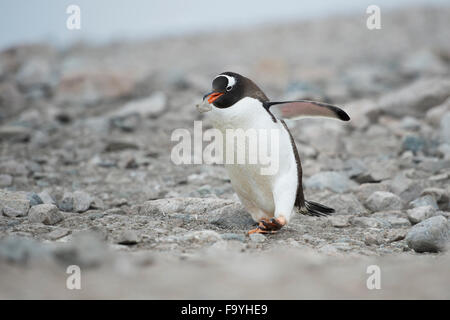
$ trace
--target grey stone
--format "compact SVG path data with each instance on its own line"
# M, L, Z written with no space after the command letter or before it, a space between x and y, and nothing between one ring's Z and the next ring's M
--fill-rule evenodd
M49 204L40 204L32 207L29 211L28 218L30 222L47 224L48 225L52 225L57 223L63 220L65 218L55 205Z
M439 209L439 208L436 201L433 196L429 195L425 195L410 202L409 204L411 208L417 208L423 206L431 206L437 210Z
M199 244L207 244L214 243L218 241L223 241L222 238L219 233L216 232L211 230L204 230L200 231L196 231L190 232L182 237L182 241L186 241L193 242Z
M136 232L132 230L126 229L128 230L124 230L120 235L117 241L118 244L129 245L133 245L138 243L139 242L139 238Z
M255 223L250 214L246 212L245 208L240 204L234 203L215 210L211 212L208 216L208 221L212 224L225 229L244 229L252 227Z
M28 200L29 198L30 206L34 206L39 204L43 204L43 202L39 195L33 192L27 194L27 195Z
M70 234L72 232L68 229L66 229L58 228L48 233L46 236L47 239L52 240L54 241L64 237Z
M433 216L436 214L436 210L433 206L427 205L426 206L422 206L407 210L407 215L409 220L412 224L416 224Z
M350 224L349 220L349 216L345 215L334 215L336 216L332 216L328 217L328 220L333 227L339 228L348 227Z
M94 202L94 198L87 193L83 191L75 191L73 194L73 211L80 213L87 211L90 207L93 202Z
M389 223L392 228L398 228L407 227L411 226L411 224L407 217L406 213L402 211L398 210L391 210L393 211L389 211L377 212L372 214L372 217L381 219L381 220L386 222Z
M369 228L387 228L391 227L389 223L388 222L378 218L364 217L352 217L350 220L351 224L358 227Z
M11 217L22 217L27 215L30 207L30 202L27 198L26 193L22 192L6 192L0 190L0 211L5 215Z
M402 200L396 195L390 192L380 191L376 191L368 198L365 204L367 208L374 212L390 210L398 210L403 207Z
M41 199L44 204L52 204L56 205L56 202L50 194L47 191L43 191L38 194L38 195L40 199Z
M74 208L74 198L73 194L69 192L65 192L61 200L58 204L59 209L66 212L72 212Z
M336 212L336 214L341 215L362 215L368 212L368 211L359 201L357 197L353 194L335 194L318 201L322 203L327 206L334 208Z
M25 142L29 140L31 132L29 128L18 126L1 126L0 129L0 141L19 142Z
M389 186L385 183L364 183L359 186L356 190L356 195L359 200L364 203L367 201L367 200L374 192L379 191L384 191L386 192L391 191L390 190Z
M409 247L417 252L439 252L447 249L449 240L449 224L446 218L442 216L434 216L414 225L408 233L405 239Z
M261 243L266 241L266 236L262 235L264 234L256 233L254 233L249 235L251 241L257 243Z
M317 173L310 177L305 180L305 185L307 188L318 189L329 189L335 192L342 193L349 191L354 188L357 187L357 183L349 179L345 174L337 172L331 171L325 171Z

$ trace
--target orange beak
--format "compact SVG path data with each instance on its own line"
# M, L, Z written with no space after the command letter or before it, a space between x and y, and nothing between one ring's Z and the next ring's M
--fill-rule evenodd
M219 92L212 92L211 94L207 95L208 101L208 103L212 103L217 99L225 93Z

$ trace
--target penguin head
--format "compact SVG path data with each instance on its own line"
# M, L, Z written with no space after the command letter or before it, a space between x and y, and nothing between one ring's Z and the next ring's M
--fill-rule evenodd
M239 74L232 72L223 72L215 77L212 82L212 91L204 96L203 101L207 98L209 103L218 108L222 109L230 107L240 100L246 97L255 97L262 101L268 100L267 98L261 90L249 79Z

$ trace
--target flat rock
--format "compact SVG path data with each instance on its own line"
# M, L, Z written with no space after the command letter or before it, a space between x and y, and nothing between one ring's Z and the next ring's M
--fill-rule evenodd
M55 224L63 220L64 216L62 214L55 205L49 204L40 204L32 207L31 208L28 215L28 221L35 223L41 223L49 225Z
M413 226L405 238L409 247L417 252L439 252L447 249L449 241L449 224L446 218L442 216L436 216L427 219Z
M402 199L401 201L400 197L390 192L382 191L376 191L368 198L365 204L368 209L374 212L390 210L400 210L403 206Z

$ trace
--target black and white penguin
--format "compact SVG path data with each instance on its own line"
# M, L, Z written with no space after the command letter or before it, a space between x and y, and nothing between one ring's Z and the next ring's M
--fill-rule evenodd
M232 72L224 72L214 78L212 84L213 91L202 97L207 107L198 111L207 112L214 127L222 132L225 140L224 145L233 144L232 148L244 148L247 153L249 147L236 145L234 141L227 141L226 129L256 129L277 130L278 134L277 142L279 166L275 174L265 175L261 173L262 164L250 164L226 163L225 167L229 175L232 185L240 200L252 217L258 223L258 227L248 233L274 233L280 229L289 222L294 212L315 216L324 216L334 212L332 208L304 199L302 183L302 169L297 149L293 138L283 119L295 120L305 117L326 117L346 121L351 120L346 112L340 108L329 104L305 100L276 102L270 101L261 89L251 80L239 74ZM228 148L224 147L225 154ZM272 151L274 146L269 146Z

